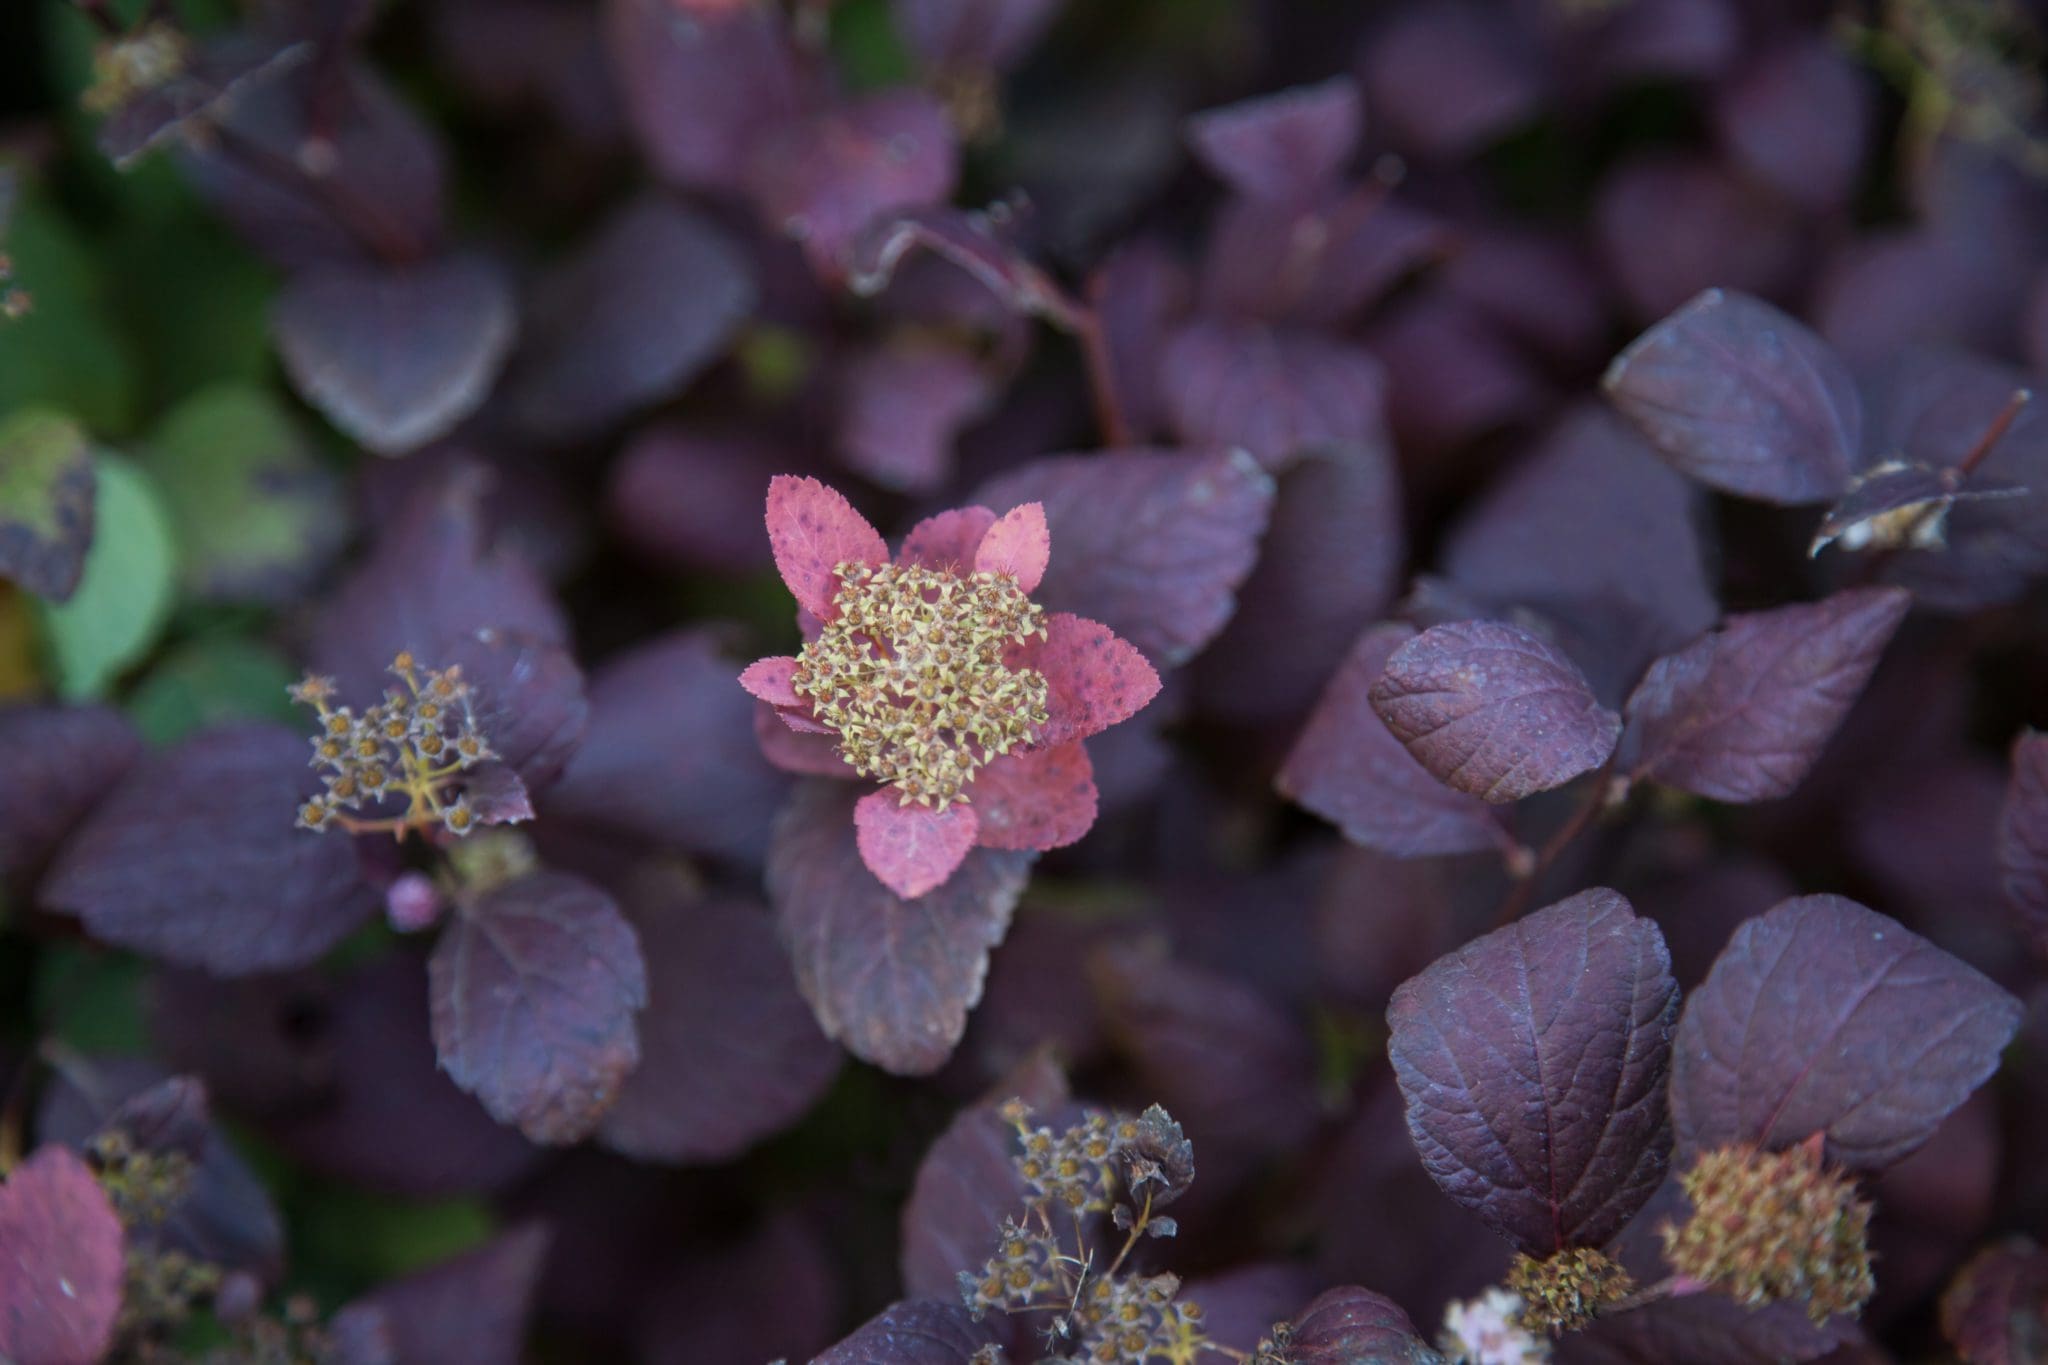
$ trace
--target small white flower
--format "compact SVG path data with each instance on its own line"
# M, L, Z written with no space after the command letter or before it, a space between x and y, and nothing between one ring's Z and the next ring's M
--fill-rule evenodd
M1551 1350L1548 1340L1528 1333L1518 1322L1522 1303L1520 1297L1495 1286L1475 1301L1454 1301L1446 1307L1439 1345L1458 1365L1539 1365L1550 1360Z

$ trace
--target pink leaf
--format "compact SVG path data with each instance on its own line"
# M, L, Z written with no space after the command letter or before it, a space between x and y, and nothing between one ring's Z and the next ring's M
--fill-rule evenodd
M987 530L975 554L974 567L977 572L1007 573L1015 578L1020 588L1027 593L1034 591L1042 580L1050 559L1050 539L1043 504L1031 501L1013 508Z
M807 707L778 707L774 708L777 716L788 729L799 734L816 735L831 735L835 733L830 727L812 718Z
M851 779L858 774L839 754L836 741L827 735L797 732L786 723L786 714L764 703L755 708L754 728L762 755L775 767L791 773Z
M121 1305L125 1273L123 1228L86 1164L66 1148L54 1145L40 1148L0 1186L0 1357L30 1365L90 1365L106 1352Z
M972 807L957 804L940 813L918 804L903 805L898 792L883 788L864 797L855 806L857 841L862 860L881 882L904 899L915 899L935 889L949 878L974 845L979 824Z
M767 526L777 568L799 605L824 620L837 615L832 602L838 587L833 568L844 562L886 564L889 554L881 536L840 493L809 477L779 475L771 480L767 502Z
M793 657L777 656L760 659L749 665L741 674L739 680L742 687L753 696L777 706L802 706L805 702L792 690L791 679L797 661Z
M958 571L974 563L978 546L997 518L987 507L974 505L941 512L917 523L904 540L897 562L904 565L920 565L933 569Z
M1075 843L1091 828L1097 816L1098 796L1087 751L1078 741L1055 747L1016 752L997 759L976 775L971 791L979 822L978 843L991 848L1045 850Z
M1027 648L1022 662L1041 671L1048 681L1050 720L1039 737L1040 745L1047 748L1092 735L1137 713L1160 691L1158 675L1135 647L1099 623L1066 613L1057 613L1046 619L1047 640Z

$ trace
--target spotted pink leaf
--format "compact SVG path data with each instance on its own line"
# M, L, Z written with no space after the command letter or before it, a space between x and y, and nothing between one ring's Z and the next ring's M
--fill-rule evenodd
M770 480L766 521L777 569L800 606L824 620L836 615L832 600L838 588L832 570L843 562L886 564L889 552L881 536L841 494L812 478L781 475Z
M125 1272L123 1228L88 1166L66 1147L45 1145L13 1171L0 1190L0 1358L28 1365L91 1365L106 1352L121 1307Z
M858 775L840 755L836 741L828 735L797 730L787 723L789 714L762 703L755 711L755 734L763 756L775 767L791 773L849 779Z
M977 572L1007 573L1014 577L1022 590L1028 593L1035 590L1041 582L1050 559L1050 540L1043 504L1031 501L1014 508L990 526L975 552L974 567Z
M957 571L973 564L982 539L997 520L995 513L983 506L968 506L941 512L919 522L905 538L898 562L905 565L919 565L933 569Z
M1092 827L1098 811L1098 795L1088 754L1078 741L1054 747L1017 752L1001 757L977 774L971 789L979 824L978 843L993 848L1045 850L1075 843Z
M1027 649L1025 663L1043 673L1048 681L1050 719L1038 740L1047 747L1090 736L1135 714L1156 696L1161 685L1157 674L1136 648L1100 623L1066 613L1057 613L1046 619L1047 640Z
M793 657L777 656L757 660L741 672L740 684L748 693L775 706L802 706L802 700L793 690L791 681L796 662Z
M979 823L971 806L955 805L940 813L918 804L903 805L896 791L884 788L862 798L854 808L857 839L862 860L881 882L904 899L916 899L942 885L952 874L975 843Z

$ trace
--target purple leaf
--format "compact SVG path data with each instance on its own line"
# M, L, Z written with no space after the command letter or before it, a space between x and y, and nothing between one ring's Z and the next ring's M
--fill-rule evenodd
M995 1250L1003 1221L1017 1216L1029 1193L1015 1167L1020 1144L1015 1130L998 1112L1009 1099L1021 1099L1041 1114L1057 1110L1068 1101L1067 1082L1057 1063L1042 1051L1033 1053L995 1085L986 1099L961 1110L933 1143L921 1161L901 1218L902 1244L900 1267L903 1286L908 1293L935 1298L957 1293L957 1274L980 1267Z
M1277 1325L1288 1321L1294 1310L1324 1282L1312 1270L1296 1261L1270 1260L1240 1264L1223 1271L1205 1274L1186 1284L1183 1297L1202 1306L1204 1332L1216 1345L1253 1353Z
M753 863L767 851L767 828L789 787L788 779L762 757L752 730L753 701L733 683L738 668L724 657L711 630L691 630L660 637L610 659L591 680L591 719L584 740L558 782L547 790L540 807L547 816L624 832L662 847Z
M1751 296L1711 289L1643 334L1617 357L1602 380L1610 400L1676 468L1710 487L1763 501L1791 505L1832 500L1842 492L1859 460L1863 413L1849 372L1831 348L1795 320Z
M1306 200L1231 200L1220 208L1211 225L1200 271L1201 311L1228 318L1330 329L1350 324L1405 276L1448 253L1453 243L1440 220L1393 199L1383 185L1335 187Z
M1379 680L1391 655L1416 635L1405 625L1380 625L1362 635L1331 680L1275 781L1280 792L1338 826L1352 842L1399 857L1475 852L1512 845L1498 813L1475 797L1451 789L1432 777L1387 726L1370 703L1369 691Z
M120 170L130 170L146 153L185 133L203 142L208 132L206 122L264 83L278 79L313 55L311 46L299 42L285 45L233 32L198 45L167 81L135 92L118 107L109 112L96 137L96 146Z
M1712 110L1720 140L1742 167L1780 194L1818 211L1843 206L1855 192L1869 146L1874 102L1864 73L1840 45L1816 34L1769 51L1720 91Z
M888 288L912 251L926 251L959 268L1018 313L1042 316L1065 328L1076 325L1072 310L1058 285L1020 252L1009 240L1016 227L1016 214L1008 201L999 201L978 212L938 207L879 218L853 240L845 265L848 286L857 296L874 296Z
M566 260L545 274L533 290L522 345L508 373L506 387L513 415L524 430L546 441L565 441L592 435L634 412L677 394L721 355L756 303L756 290L747 260L720 230L691 211L660 197L645 197L617 212Z
M1420 763L1447 786L1499 805L1559 785L1606 762L1620 731L1620 718L1599 704L1579 670L1557 650L1522 629L1494 622L1468 621L1435 626L1396 648L1369 694L1373 708Z
M1248 450L1269 470L1281 469L1306 450L1327 446L1384 443L1384 377L1376 360L1365 349L1312 332L1198 320L1174 334L1162 358L1160 389L1172 427L1190 447L1240 446Z
M1065 0L892 0L890 9L897 35L927 68L943 71L1004 71L1021 59L1036 43L1059 14Z
M1593 208L1595 244L1600 258L1626 304L1629 317L1638 323L1668 314L1705 289L1773 297L1791 292L1798 283L1804 252L1802 224L1791 205L1706 158L1653 154L1623 163L1607 175Z
M142 741L125 716L109 707L17 706L0 708L0 771L8 775L0 787L0 887L24 896L64 839L128 770L142 751Z
M1655 1192L1664 1175L1670 1143L1663 1093L1679 996L1661 933L1615 892L1594 888L1475 940L1398 988L1388 1009L1389 1051L1407 1106L1408 1128L1426 1168L1445 1192L1531 1256L1542 1258L1571 1246L1600 1246L1614 1236Z
M1540 229L1504 225L1460 229L1457 246L1437 276L1446 290L1473 307L1512 338L1576 374L1610 344L1610 306L1605 285L1589 252L1577 241Z
M2005 895L2037 949L2048 954L2048 734L2028 731L2016 739L2011 750L2011 774L2000 821L1998 856Z
M977 1321L960 1304L926 1299L897 1301L852 1334L812 1360L811 1365L970 1365L981 1348L996 1342L989 1324Z
M1035 855L987 849L970 850L956 872L932 893L907 902L888 890L868 871L856 846L853 807L861 792L849 783L809 782L799 787L775 826L767 868L767 889L803 995L824 1032L861 1058L896 1074L925 1075L943 1064L964 1032L968 1012L980 997L990 951L1003 936Z
M1881 654L1912 603L1901 589L1851 589L1819 602L1733 616L1693 644L1654 663L1626 705L1628 724L1618 766L1632 780L1648 777L1712 799L1741 802L1781 798L1796 789L1865 686Z
M1687 1000L1674 1045L1670 1107L1683 1155L1738 1142L1778 1149L1825 1132L1829 1157L1853 1169L1879 1170L1911 1152L1990 1075L2020 1022L2020 1003L1980 974L1886 917L1842 897L1820 894L1788 900L1739 929L1705 981Z
M29 592L54 602L67 602L78 587L94 537L97 486L92 448L84 431L72 420L48 410L31 409L11 414L0 426L0 534L0 579L10 579Z
M1202 456L1154 451L1118 451L1045 458L984 485L969 501L1001 513L1027 502L1042 502L1051 531L1052 561L1036 597L1050 611L1072 611L1104 625L1163 666L1182 664L1215 637L1235 611L1235 592L1250 571L1275 498L1275 483L1243 452Z
M1798 1303L1782 1302L1750 1309L1719 1293L1701 1292L1666 1299L1631 1311L1602 1317L1588 1328L1565 1339L1559 1358L1568 1365L1669 1365L1676 1360L1691 1365L1758 1365L1762 1362L1788 1363L1833 1359L1837 1349L1862 1339L1854 1319L1838 1316L1821 1325L1813 1324Z
M421 265L393 266L335 263L317 266L295 277L276 304L273 323L280 355L296 390L350 436L378 454L403 454L445 435L483 402L512 343L517 316L509 284L498 267L473 256L452 256Z
M2038 1359L2043 1343L2048 1341L2048 1256L2025 1237L2010 1237L1980 1252L1959 1271L1940 1299L1941 1333L1966 1365L2024 1365Z
M1398 441L1432 454L1449 453L1498 429L1521 426L1554 405L1549 386L1533 360L1478 307L1444 291L1421 291L1400 299L1374 327L1369 341L1386 370L1388 415Z
M954 345L905 343L867 348L849 359L840 373L836 433L840 453L848 466L886 489L915 493L932 492L952 475L955 442L961 430L984 412L995 396L995 387L979 360Z
M1188 306L1191 285L1186 269L1165 246L1148 238L1112 251L1090 278L1088 291L1106 351L1109 383L1132 440L1147 440L1156 435L1160 424L1159 358L1174 327Z
M1358 89L1349 78L1341 77L1316 85L1293 88L1202 113L1188 121L1186 136L1197 157L1215 175L1242 196L1264 199L1296 198L1322 188L1339 175L1356 148L1364 121Z
M109 1347L122 1305L125 1276L123 1228L87 1164L64 1147L45 1145L13 1169L0 1189L0 1306L0 1357L27 1365L94 1365Z
M829 1343L843 1322L843 1270L813 1217L781 1209L738 1243L692 1253L650 1293L638 1335L640 1365L696 1365L711 1361L806 1360Z
M647 964L649 1005L640 1022L641 1058L598 1133L606 1146L639 1160L696 1164L725 1161L792 1124L821 1097L839 1071L841 1054L823 1035L791 978L790 965L766 907L745 901L693 895L686 882L647 872L625 892L624 907L638 934Z
M500 1121L514 1125L537 1143L570 1143L592 1133L618 1096L622 1082L640 1059L635 1015L647 1003L647 977L635 931L606 894L578 878L544 869L507 882L458 905L458 913L437 944L429 964L433 1038L443 1069Z
M947 201L956 186L958 151L946 112L932 97L916 90L898 89L875 94L763 133L752 149L749 186L759 212L774 229L798 241L822 278L836 279L847 273L856 243L875 221Z
M306 738L283 726L251 722L211 729L139 761L67 842L41 886L41 898L49 907L78 916L95 938L174 963L202 967L218 975L237 975L301 965L318 958L375 913L378 899L362 879L352 840L300 830L294 826L298 805L321 788L307 761Z
M726 573L761 571L773 566L770 548L755 521L763 490L772 475L798 463L773 440L742 431L730 432L663 422L631 438L613 468L605 499L609 527L632 549L668 568Z
M1597 68L1608 81L1621 85L1660 80L1700 81L1720 76L1743 48L1744 20L1730 0L1633 0L1627 5L1608 11L1593 37Z
M605 11L607 45L638 137L663 179L688 188L737 191L745 181L755 142L766 132L812 107L819 83L791 41L783 15L753 6L681 7L668 0L607 0Z
M527 1317L551 1237L543 1224L517 1226L484 1245L379 1288L363 1302L383 1312L394 1348L393 1365L428 1365L457 1359L477 1365L517 1365L524 1357Z
M1405 6L1372 40L1363 70L1367 100L1376 117L1386 120L1399 142L1428 158L1451 160L1472 154L1531 115L1541 97L1543 76L1534 48L1487 6L1455 0Z
M1868 548L1946 550L1948 510L1956 504L1992 499L2025 497L2029 490L1982 479L1966 485L1967 475L1957 468L1887 461L1852 479L1845 495L1828 508L1808 549L1811 556L1838 540L1850 552Z
M1344 1286L1324 1291L1293 1319L1285 1357L1287 1365L1440 1365L1442 1358L1423 1341L1402 1309L1384 1296L1355 1286Z

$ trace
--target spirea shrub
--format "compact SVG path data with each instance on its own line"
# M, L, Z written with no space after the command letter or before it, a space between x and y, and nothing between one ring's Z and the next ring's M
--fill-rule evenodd
M2048 415L2048 114L2041 15L2017 0L1116 0L21 0L0 8L0 1357L11 1365L800 1365L2010 1365L2048 1359Z

